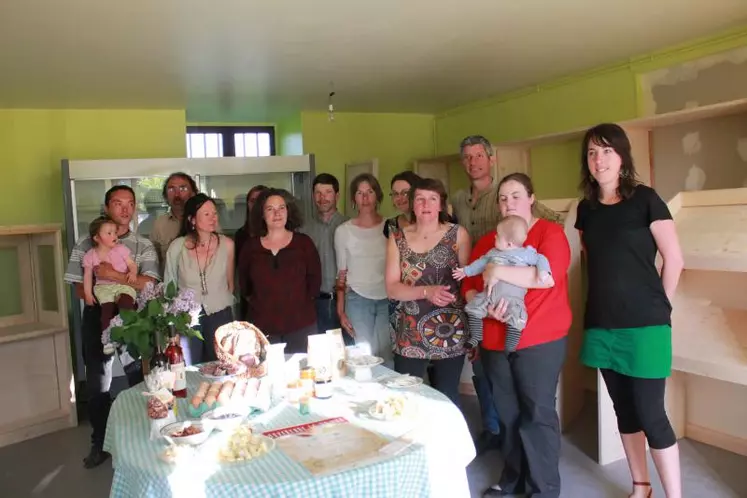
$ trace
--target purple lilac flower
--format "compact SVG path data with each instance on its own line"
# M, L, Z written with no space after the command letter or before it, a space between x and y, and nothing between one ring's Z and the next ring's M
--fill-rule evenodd
M146 307L148 302L155 298L159 297L159 288L152 282L148 282L143 289L143 290L138 293L137 298L137 308L139 312Z

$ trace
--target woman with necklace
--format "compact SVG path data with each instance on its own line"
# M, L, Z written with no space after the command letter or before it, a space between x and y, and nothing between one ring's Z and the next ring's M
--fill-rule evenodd
M272 343L286 343L285 352L290 353L307 352L307 336L317 333L316 301L321 285L321 264L318 252L311 238L295 231L303 224L300 210L293 196L287 190L270 188L260 194L252 210L252 226L256 233L249 238L239 256L239 279L242 295L247 297L249 320L263 332Z
M351 200L357 215L337 228L334 235L338 274L336 287L337 297L337 311L342 327L355 339L355 343L370 349L370 354L383 358L387 367L392 365L392 344L389 332L389 304L384 283L384 275L386 251L386 239L383 234L384 220L377 210L383 199L383 193L379 183L373 175L365 173L357 176L352 180L349 190Z
M412 215L411 224L401 230L393 232L388 243L386 263L386 287L389 297L400 301L394 347L394 365L397 372L423 377L430 364L433 368L431 379L433 387L459 405L458 385L464 363L467 329L464 300L459 291L459 285L452 275L452 268L465 264L469 258L471 246L469 236L464 228L449 222L446 203L447 195L442 182L432 179L421 179L415 183L409 193Z
M186 201L182 227L180 236L171 243L167 252L164 280L166 285L173 281L177 284L177 289L190 289L194 291L195 299L203 306L199 319L199 327L204 340L182 338L185 361L188 365L215 360L214 335L218 327L233 321L234 287L234 242L228 237L218 233L218 216L215 201L204 194L198 194Z

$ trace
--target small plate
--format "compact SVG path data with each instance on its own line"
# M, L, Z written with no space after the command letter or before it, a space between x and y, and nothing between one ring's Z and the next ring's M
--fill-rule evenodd
M371 368L378 365L382 364L384 362L383 358L370 355L362 355L349 358L345 361L347 365L352 368Z
M207 379L214 381L223 381L231 379L246 372L247 368L245 364L241 363L235 363L238 367L237 373L226 374L221 376L217 376L203 372L203 368L204 368L210 365L220 364L222 362L214 361L212 362L205 363L198 365L198 370L201 376Z
M406 375L397 376L389 377L383 380L384 385L389 388L398 389L407 389L419 386L423 383L423 379L421 377Z

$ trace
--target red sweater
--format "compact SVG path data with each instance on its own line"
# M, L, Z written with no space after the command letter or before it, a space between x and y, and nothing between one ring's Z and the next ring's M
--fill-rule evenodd
M305 327L316 323L316 299L319 294L321 282L321 267L319 255L313 242L307 235L295 232L289 244L274 255L262 246L259 237L250 237L243 246L239 258L239 277L242 295L249 297L248 311L250 320L266 335L281 335L295 332Z
M522 333L517 349L521 349L557 340L566 336L571 325L572 317L569 299L567 274L570 263L570 248L562 226L549 220L539 219L530 230L524 245L532 246L549 260L555 285L549 289L528 289L525 300L528 316L528 322ZM489 350L500 351L504 350L506 333L504 324L491 318L485 318L483 322L483 347ZM481 238L473 249L470 262L474 261L485 254L494 247L496 232L492 231ZM483 291L483 284L482 274L464 279L461 292L466 295L469 290Z

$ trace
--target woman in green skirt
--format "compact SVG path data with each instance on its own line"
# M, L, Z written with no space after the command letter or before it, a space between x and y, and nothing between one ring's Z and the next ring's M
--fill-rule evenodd
M622 128L614 124L601 124L587 131L582 148L582 186L585 198L578 205L576 227L581 233L588 270L588 292L585 317L585 334L581 356L583 364L600 370L613 403L633 483L632 498L644 498L652 495L646 456L647 441L667 498L682 498L678 444L666 413L664 397L666 379L671 373L672 354L671 337L671 303L683 266L683 259L674 223L667 206L654 190L637 182L629 140ZM657 251L661 253L664 263L660 275L655 265Z

